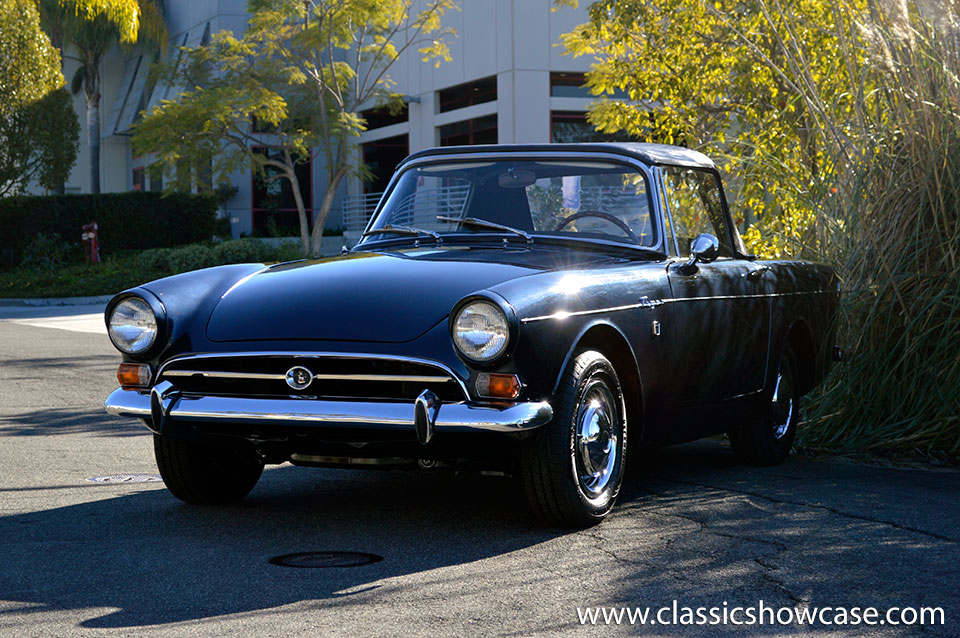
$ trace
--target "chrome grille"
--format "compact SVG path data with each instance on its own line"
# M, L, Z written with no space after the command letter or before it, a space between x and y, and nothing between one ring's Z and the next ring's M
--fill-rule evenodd
M413 402L422 391L429 388L444 402L461 402L467 398L464 387L449 370L439 364L409 358L355 355L324 354L259 354L197 355L170 360L161 369L157 380L167 380L183 393L208 396L291 397L326 399L400 400ZM287 384L287 371L304 367L312 378L306 388L296 389Z

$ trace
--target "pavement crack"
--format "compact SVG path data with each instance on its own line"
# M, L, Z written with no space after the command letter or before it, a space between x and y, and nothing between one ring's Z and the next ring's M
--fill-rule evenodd
M662 480L674 483L756 497L775 503L791 505L826 511L842 517L878 524L909 532L923 535L950 543L960 543L960 539L950 537L934 532L891 521L843 511L830 506L814 503L784 499L756 492L675 479L662 477L657 477Z
M641 561L637 561L620 556L618 553L610 549L605 545L610 541L597 531L590 530L585 532L585 535L596 541L595 545L598 550L609 556L619 563L632 565L634 566L645 564Z
M689 515L666 511L662 508L652 507L638 508L638 511L651 513L667 517L679 518L685 520L690 521L698 525L698 532L703 532L730 539L769 545L775 547L781 551L787 551L789 546L779 541L742 534L720 531L711 526L705 521L701 520Z
M767 562L760 558L754 558L754 562L762 568L760 574L763 579L772 585L779 591L785 595L797 606L806 606L810 604L810 601L796 594L788 587L782 579L775 576L772 572L779 571L779 568Z

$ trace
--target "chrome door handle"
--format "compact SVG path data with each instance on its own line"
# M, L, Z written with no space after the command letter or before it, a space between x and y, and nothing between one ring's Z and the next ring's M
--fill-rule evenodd
M745 277L750 281L755 282L760 280L766 272L770 271L770 268L767 266L761 266L752 270L745 274Z

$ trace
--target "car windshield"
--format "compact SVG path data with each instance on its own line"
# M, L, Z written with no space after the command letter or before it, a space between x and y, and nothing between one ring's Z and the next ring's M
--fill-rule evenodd
M658 243L646 176L635 168L623 164L591 161L494 160L490 161L432 163L409 168L400 176L379 213L366 232L364 241L378 241L387 239L430 240L432 235L493 233L521 241L535 241L538 236L615 241L651 248Z

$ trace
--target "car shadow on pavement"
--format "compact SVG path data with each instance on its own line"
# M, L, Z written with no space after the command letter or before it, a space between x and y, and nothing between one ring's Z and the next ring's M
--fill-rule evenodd
M7 547L7 556L0 567L0 599L40 605L39 609L113 608L117 611L82 622L83 627L106 629L161 624L269 609L304 600L344 598L365 589L375 590L385 579L498 556L554 538L559 534L534 527L526 517L511 480L493 477L387 472L353 472L284 466L266 471L253 493L236 506L190 507L157 488L55 509L0 518L0 545ZM353 568L295 569L269 564L270 557L303 551L362 551L383 556L383 562ZM25 612L26 608L4 611L0 615ZM116 488L92 486L91 490Z
M604 524L578 532L544 529L529 519L517 483L505 478L439 473L362 472L281 467L268 470L249 497L235 506L195 507L176 502L165 490L155 488L54 509L0 518L0 544L8 550L0 568L0 599L24 604L0 614L69 609L97 615L79 623L84 628L113 629L201 620L251 612L302 613L304 607L359 614L385 601L417 608L417 617L432 617L425 605L481 615L506 598L547 592L569 605L670 605L674 599L682 606L794 605L940 605L956 611L957 540L922 528L895 510L877 512L872 505L923 482L924 476L888 472L889 487L878 488L876 468L840 468L794 459L777 468L750 469L737 466L724 446L697 444L635 458L639 467L627 478L618 508ZM359 551L382 555L383 561L355 568L293 569L269 564L271 556L307 551ZM575 622L575 608L548 611L560 632ZM950 499L958 480L951 475L946 482L931 498ZM941 524L952 530L958 513L949 511Z

